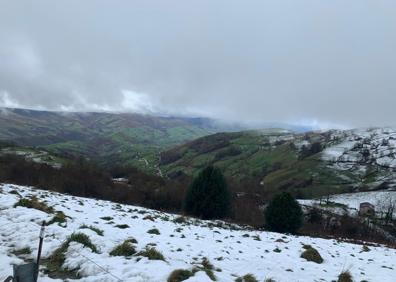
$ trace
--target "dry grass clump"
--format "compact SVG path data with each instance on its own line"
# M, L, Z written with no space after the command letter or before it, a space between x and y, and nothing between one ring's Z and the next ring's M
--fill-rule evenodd
M121 244L117 246L109 253L111 257L112 256L121 256L128 257L134 255L136 252L135 247L127 240Z
M305 247L305 251L301 254L301 258L303 258L307 260L307 261L311 261L320 264L324 261L320 254L316 249L311 246L303 246Z
M339 276L338 277L338 278L337 282L353 282L353 279L351 273L348 271L345 271L341 272Z
M37 199L38 198L34 196L29 199L30 198L24 198L20 199L17 203L14 204L14 207L18 207L19 206L23 207L36 209L47 213L53 213L54 211L54 209L43 202L42 202Z
M175 270L170 274L170 275L167 280L167 282L178 282L186 280L193 276L194 276L195 272L191 270L179 269Z

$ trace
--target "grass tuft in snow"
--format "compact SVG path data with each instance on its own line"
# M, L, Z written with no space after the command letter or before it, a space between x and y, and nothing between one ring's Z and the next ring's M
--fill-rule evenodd
M32 253L32 249L31 251L30 247L24 247L26 248L19 249L12 251L12 254L16 255L14 256L27 255Z
M146 247L145 250L142 251L137 254L138 256L142 256L147 258L150 260L161 260L166 261L165 258L162 253L157 250L153 247Z
M320 254L316 249L311 246L303 246L305 247L305 251L301 254L301 258L303 258L307 260L308 261L314 262L320 264L324 261Z
M175 223L180 224L187 223L187 219L183 216L180 216L176 218L172 221Z
M251 274L247 274L242 277L238 277L235 281L236 282L258 282L258 281L255 277L255 276Z
M178 282L186 280L194 276L195 272L190 270L180 269L176 269L178 270L174 270L170 275L167 280L167 282Z
M370 249L367 245L363 245L362 250L362 252L369 252L370 250Z
M39 201L35 196L31 198L24 198L20 199L17 203L14 204L14 207L18 207L19 206L23 207L36 209L47 213L53 213L54 211L52 207L50 207L43 202Z
M99 236L103 236L104 232L104 231L94 226L90 225L89 226L85 224L82 225L78 228L83 229L89 229L93 231L99 235Z
M158 229L154 228L147 231L148 234L160 235L160 231Z
M51 220L46 223L46 225L50 225L54 223L58 223L59 226L63 226L60 224L66 223L66 215L61 211L57 211L56 213Z
M125 224L118 224L120 225L115 225L115 227L122 229L130 228L129 227L129 225Z
M121 256L128 257L134 255L136 252L135 248L132 244L132 243L127 240L121 244L115 247L110 253L111 256Z
M212 281L216 281L217 279L215 275L214 274L214 267L209 260L205 257L204 257L201 263L202 267L196 267L200 270L204 271L207 275Z
M94 253L98 253L97 247L92 243L90 239L86 234L82 233L73 233L67 240L66 242L69 244L71 242L77 242L81 244L85 247L87 247L91 249Z
M47 268L49 272L58 272L62 270L62 266L65 260L65 254L71 242L77 242L91 249L93 252L98 253L97 247L93 244L88 236L82 233L72 233L67 239L58 249L56 249L49 259L47 263Z
M339 276L338 277L338 278L337 282L353 282L353 279L351 273L348 271L345 271L341 272Z

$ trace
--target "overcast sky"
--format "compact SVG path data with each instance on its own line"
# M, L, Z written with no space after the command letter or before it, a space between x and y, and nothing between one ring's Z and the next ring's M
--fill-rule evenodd
M318 123L325 127L348 126L396 125L396 0L317 0L225 1L213 0L185 1L86 1L26 1L0 0L0 106L74 111L80 110L132 111L205 116L230 120L305 123Z

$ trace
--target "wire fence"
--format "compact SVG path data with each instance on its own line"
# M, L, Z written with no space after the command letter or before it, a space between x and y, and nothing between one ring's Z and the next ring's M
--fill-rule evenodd
M124 280L119 277L110 271L104 266L96 262L92 259L83 254L77 250L73 251L78 254L80 256L85 259L85 262L88 262L93 264L101 270L119 282ZM34 223L29 221L25 222L14 222L10 221L6 223L1 225L0 224L0 229L2 229L10 226L16 224L22 224L26 225L27 224L35 228L37 228L37 234L39 234L41 226L40 224ZM47 236L46 235L46 239L53 239L59 242L60 246L67 242L68 238L67 236L63 241L54 236L53 237ZM2 281L8 277L8 276L5 277L0 279L0 281ZM69 234L72 234L76 230L72 230L74 231ZM34 232L36 231L32 231L30 232Z

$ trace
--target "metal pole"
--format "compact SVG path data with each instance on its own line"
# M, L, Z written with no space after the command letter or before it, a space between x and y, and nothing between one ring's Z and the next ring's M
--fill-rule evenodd
M42 246L44 237L45 225L45 221L43 221L42 224L39 237L39 245L37 259L37 267L39 267L40 259L42 250Z

